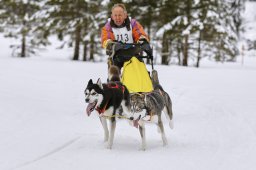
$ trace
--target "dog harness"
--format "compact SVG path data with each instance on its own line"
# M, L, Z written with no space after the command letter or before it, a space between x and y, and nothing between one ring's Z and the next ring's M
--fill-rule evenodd
M124 94L125 88L124 86L117 83L112 84L114 83L109 83L107 87L110 88L121 89Z
M99 107L98 107L94 110L98 111L99 115L105 112L107 104L108 104L108 100L106 104L102 109Z
M107 86L108 88L121 89L124 95L125 87L124 86L117 83L111 83L107 84ZM109 102L109 100L108 100L102 109L99 107L98 107L94 110L98 111L99 115L100 114L104 113Z

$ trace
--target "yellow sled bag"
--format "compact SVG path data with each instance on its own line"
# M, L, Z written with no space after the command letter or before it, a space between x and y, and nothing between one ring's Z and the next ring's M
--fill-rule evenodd
M128 89L130 93L141 92L151 92L153 89L152 83L149 75L145 64L144 63L139 61L136 57L132 57L130 60L125 62L123 66L122 78L122 82Z

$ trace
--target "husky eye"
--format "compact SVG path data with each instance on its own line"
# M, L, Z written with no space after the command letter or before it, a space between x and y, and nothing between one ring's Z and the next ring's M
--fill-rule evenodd
M87 91L86 93L85 91L85 95L88 95Z
M96 92L94 92L90 95L96 95Z

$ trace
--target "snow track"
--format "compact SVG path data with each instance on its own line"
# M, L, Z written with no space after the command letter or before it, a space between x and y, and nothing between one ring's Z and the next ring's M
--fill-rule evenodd
M71 145L75 142L81 138L79 137L77 137L73 139L58 147L49 152L42 155L30 161L25 162L19 165L14 168L13 168L9 170L13 170L21 168L29 165L39 161L53 155L54 154L61 151Z

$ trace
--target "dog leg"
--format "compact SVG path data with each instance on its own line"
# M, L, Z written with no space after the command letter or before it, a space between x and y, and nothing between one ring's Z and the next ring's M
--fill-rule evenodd
M144 122L140 121L139 126L139 131L141 136L142 142L141 146L141 150L145 151L146 150L146 146L145 131L145 127Z
M158 118L158 124L160 131L163 143L163 146L166 146L168 144L167 139L165 135L163 124L161 119L161 115L158 116L159 120Z
M128 116L126 117L131 117L131 113L130 106L126 104L126 101L122 101L121 104L121 106L123 110L124 115Z
M114 136L116 125L116 120L114 119L115 120L110 120L110 136L108 140L107 149L112 149L113 142Z
M109 132L106 119L105 117L100 117L100 120L104 130L104 142L108 141L109 137Z

